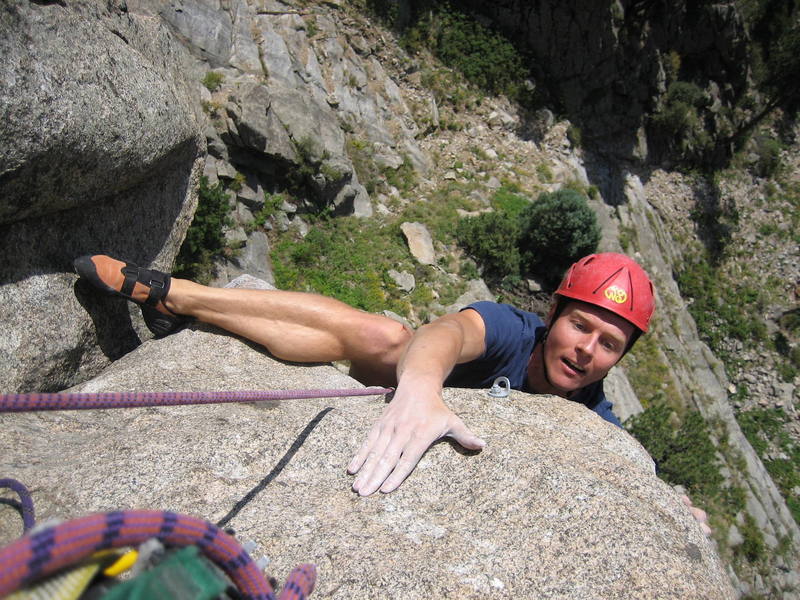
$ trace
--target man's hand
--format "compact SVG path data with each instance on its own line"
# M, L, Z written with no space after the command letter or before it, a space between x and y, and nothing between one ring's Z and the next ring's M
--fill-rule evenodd
M712 530L707 523L707 515L705 511L699 508L694 506L688 495L682 493L681 499L685 505L689 508L692 515L699 525L704 535L708 537L712 535Z
M465 425L444 403L439 393L428 391L421 393L405 392L409 387L399 387L395 396L371 430L366 440L348 465L348 473L358 473L352 489L364 497L378 490L385 493L395 490L412 471L423 454L435 441L445 436L450 436L467 449L479 450L485 446L485 442L472 433Z

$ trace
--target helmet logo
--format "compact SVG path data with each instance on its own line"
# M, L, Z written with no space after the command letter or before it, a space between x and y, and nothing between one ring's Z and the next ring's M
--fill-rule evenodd
M613 286L608 287L604 292L605 297L614 302L618 304L622 304L626 302L627 298L627 292L623 289L615 285L611 285Z

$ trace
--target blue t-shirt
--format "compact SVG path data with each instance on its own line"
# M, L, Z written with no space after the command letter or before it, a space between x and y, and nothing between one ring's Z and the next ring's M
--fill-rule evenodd
M447 387L490 388L496 377L503 376L508 378L513 389L529 392L527 377L527 368L529 360L537 341L541 339L547 327L538 315L504 304L484 301L471 304L465 308L475 310L483 319L485 326L485 351L480 357L467 363L457 364L444 383ZM621 427L619 419L612 413L612 403L606 399L603 389L602 379L580 390L571 400L584 404L606 420Z

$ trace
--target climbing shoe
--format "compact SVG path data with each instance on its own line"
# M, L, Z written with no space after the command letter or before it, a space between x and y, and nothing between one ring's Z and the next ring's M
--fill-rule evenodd
M88 255L77 258L73 263L76 273L99 290L109 295L120 296L141 306L145 323L150 331L159 338L174 332L191 320L187 317L174 314L166 306L163 301L169 292L171 278L169 274L160 271L141 268L130 262L103 255Z

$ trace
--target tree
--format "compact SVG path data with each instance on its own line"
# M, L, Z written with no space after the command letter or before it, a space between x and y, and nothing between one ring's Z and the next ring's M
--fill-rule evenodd
M522 231L519 244L523 267L541 276L550 283L556 284L570 265L578 259L595 251L601 236L595 215L588 205L584 196L573 189L564 189L551 193L543 193L522 215L520 225Z

